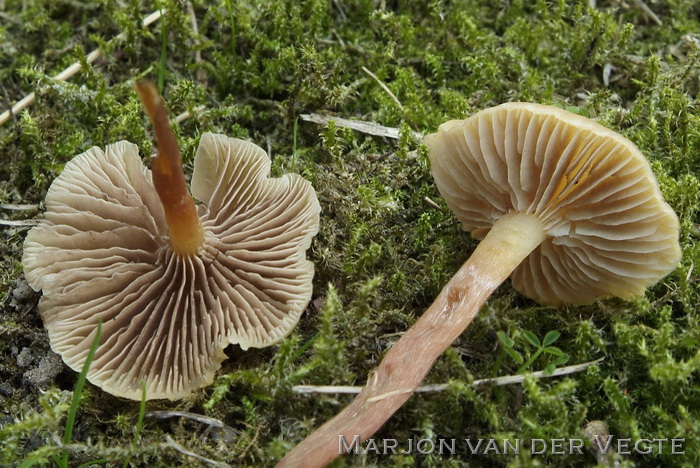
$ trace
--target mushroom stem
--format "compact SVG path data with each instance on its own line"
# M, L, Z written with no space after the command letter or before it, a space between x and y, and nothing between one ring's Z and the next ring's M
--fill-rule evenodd
M188 190L183 171L179 149L176 138L169 122L167 110L164 102L153 83L147 82L136 82L135 88L153 125L159 154L152 160L152 174L154 186L163 206L167 223L171 246L175 252L183 256L189 256L196 255L203 243L203 230L195 206L194 201Z
M324 466L343 453L345 447L351 445L356 434L363 441L372 436L401 405L411 396L442 352L457 338L470 323L490 295L534 249L542 243L546 236L545 228L537 216L533 214L514 213L506 215L496 222L490 231L471 256L443 289L434 302L414 325L393 345L379 365L369 376L365 386L353 402L334 418L315 431L281 460L277 467L307 467Z

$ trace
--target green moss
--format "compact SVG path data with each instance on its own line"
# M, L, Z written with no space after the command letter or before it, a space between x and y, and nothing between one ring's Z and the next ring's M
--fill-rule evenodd
M685 438L685 456L661 454L622 456L621 463L662 466L700 465L700 379L699 246L700 178L700 8L695 0L663 0L646 3L662 21L659 25L635 2L584 1L442 1L376 2L371 0L248 2L193 2L200 34L194 34L183 0L62 2L6 0L0 32L0 73L2 109L34 90L37 102L0 129L0 203L38 203L71 156L124 138L138 144L145 161L153 150L151 130L130 85L135 78L163 79L163 93L174 115L188 110L194 115L176 127L188 171L202 131L213 131L249 139L271 151L274 174L296 171L314 183L322 208L322 225L308 256L316 265L313 302L292 335L274 348L244 351L232 348L214 385L181 402L149 402L148 409L180 409L214 416L238 431L236 440L225 442L203 437L205 428L190 422L146 420L136 449L130 427L138 412L138 403L119 400L89 386L77 420L75 461L86 462L101 458L137 466L170 466L193 461L165 444L165 435L205 457L241 466L268 466L350 401L350 396L295 394L293 384L361 384L389 346L414 322L476 245L449 212L432 182L425 150L410 132L433 132L440 123L504 101L529 100L570 108L626 135L649 157L665 197L680 217L683 259L678 269L636 301L605 300L584 308L543 308L514 292L507 282L494 294L475 322L438 361L426 380L450 383L447 392L414 396L376 436L380 438L576 438L588 420L603 419L617 437ZM26 229L4 228L0 252L0 382L10 382L11 396L1 396L6 413L0 433L9 444L1 462L11 465L30 455L39 463L57 451L67 392L77 376L64 371L46 395L24 381L15 355L29 345L48 353L47 339L31 301L13 301L13 282L21 276L21 246ZM602 364L566 377L478 391L469 385L471 379L513 374L521 364L501 352L497 330L513 338L526 358L532 350L523 338L525 329L542 338L551 329L562 333L556 344L574 364L604 357ZM341 460L338 465L457 466L530 465L587 466L597 462L589 452L579 456L470 455L466 449L454 456L367 455ZM299 120L300 114L314 112L368 120L402 129L399 141L365 135L331 124L320 126ZM50 78L77 59L84 69L67 83ZM169 13L149 28L141 27L141 18L162 6ZM83 55L98 46L106 52L100 60L87 65ZM9 219L33 218L37 212L2 212ZM398 99L399 105L362 67L374 73ZM546 356L534 361L532 370L541 370L550 362Z

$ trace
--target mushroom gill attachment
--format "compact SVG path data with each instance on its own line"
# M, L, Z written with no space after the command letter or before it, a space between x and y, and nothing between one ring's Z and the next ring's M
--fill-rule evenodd
M44 291L38 307L48 332L52 348L76 371L81 368L95 334L98 317L102 319L102 337L87 378L110 394L135 399L141 399L140 381L146 381L147 398L178 399L211 382L225 356L223 350L229 344L239 344L242 348L270 346L285 337L293 328L311 298L313 265L304 255L318 229L320 207L311 184L296 174L269 179L270 162L265 152L252 143L206 132L201 138L194 164L192 191L200 202L195 208L202 231L202 244L195 255L178 255L170 242L165 212L154 186L151 173L142 163L135 145L123 142L91 149L68 162L47 193L45 220L31 230L26 238L23 260L25 274L32 289Z
M544 305L589 304L601 297L614 296L629 299L641 295L645 289L675 269L681 254L678 242L679 224L677 216L663 199L648 162L633 143L616 133L586 118L554 107L527 103L508 103L478 113L464 121L450 121L441 125L437 133L426 137L433 175L441 195L467 231L481 240L499 219L513 212L531 214L541 221L547 235L543 241L510 275L514 289Z

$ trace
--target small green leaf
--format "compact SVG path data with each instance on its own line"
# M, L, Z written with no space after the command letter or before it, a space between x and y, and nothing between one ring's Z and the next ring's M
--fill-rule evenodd
M507 348L512 348L515 344L513 340L509 337L502 331L497 331L497 336L500 342Z
M38 465L42 463L43 462L39 459L34 459L30 457L26 459L22 461L22 462L19 466L19 468L30 468L36 465ZM52 455L53 461L57 461L56 457Z
M535 347L539 348L541 345L540 341L535 334L527 330L523 330L523 335L527 341Z
M557 366L565 364L569 360L570 356L568 354L564 354L551 363L556 366Z
M78 466L78 468L86 468L88 467L106 463L110 461L110 460L106 458L102 458L100 459L92 460L84 463Z
M559 331L553 330L547 333L544 338L542 342L543 347L544 346L548 346L556 341L560 336L561 335Z
M555 371L556 367L557 366L553 363L550 363L543 371L544 374L546 375L550 375Z
M564 352L559 348L554 346L549 346L543 349L544 352L557 356L563 356Z
M522 364L524 361L522 354L515 350L511 348L504 348L507 353L519 364Z

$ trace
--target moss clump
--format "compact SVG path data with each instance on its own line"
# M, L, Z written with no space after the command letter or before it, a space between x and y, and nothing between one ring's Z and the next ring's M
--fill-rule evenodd
M321 230L310 252L317 269L313 302L292 335L275 348L243 352L232 348L215 385L180 403L149 402L148 409L186 410L218 418L238 432L235 441L205 435L205 426L182 420L146 421L138 447L132 448L132 422L139 404L119 400L89 386L78 416L72 460L84 462L101 459L154 467L194 462L166 442L166 436L204 457L241 466L268 466L349 401L350 396L302 396L290 390L294 384L361 384L385 351L427 306L475 246L446 208L431 180L425 150L410 132L432 132L443 120L465 117L480 109L506 101L525 100L571 107L628 136L652 162L665 196L680 218L683 259L679 269L635 302L605 300L584 308L542 308L503 285L467 331L439 361L427 380L451 383L445 393L415 396L376 436L400 441L445 438L580 438L587 420L603 419L617 438L685 438L684 455L661 453L621 455L623 465L700 466L699 296L700 104L700 6L693 0L647 2L662 24L635 2L542 1L378 2L366 0L192 3L200 32L195 34L184 1L7 2L0 31L0 74L3 108L34 90L38 101L0 129L0 203L38 203L67 160L90 147L127 139L138 144L146 157L153 149L146 119L130 84L141 76L159 82L174 115L190 110L192 117L175 128L189 164L202 131L213 131L250 139L271 152L274 173L297 171L314 182L323 209ZM37 296L17 300L13 293L21 280L20 257L25 229L4 227L0 253L0 370L3 443L2 464L15 465L32 453L39 463L55 450L65 408L64 392L72 389L76 375L64 370L46 395L24 379L16 357L25 346L48 353L45 335L33 307ZM514 339L523 355L533 352L522 337L527 329L540 338L553 329L562 333L556 345L576 363L604 357L602 364L557 380L528 380L521 386L476 390L468 385L473 378L512 374L521 364L501 351L497 330ZM471 454L463 444L455 455L356 455L337 464L454 466L531 465L587 466L596 463L594 455ZM332 124L319 126L299 120L300 114L314 112L364 119L401 128L400 141L363 135ZM66 83L50 78L97 46L106 54ZM162 6L168 13L152 27L142 28L141 18ZM3 211L4 217L16 220L39 215L34 212ZM401 105L362 69L371 70L394 94ZM538 357L531 369L542 370L551 361Z

